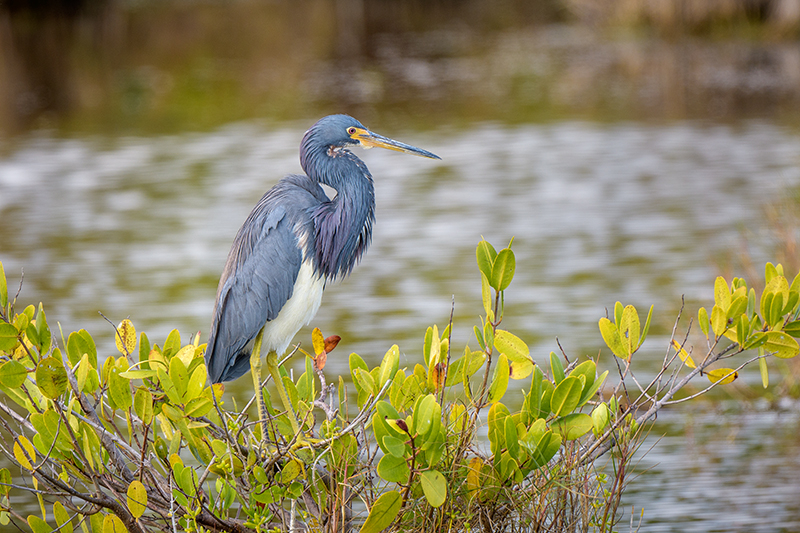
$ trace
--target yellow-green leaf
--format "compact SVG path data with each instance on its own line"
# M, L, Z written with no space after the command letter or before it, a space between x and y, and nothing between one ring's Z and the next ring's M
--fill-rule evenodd
M28 525L34 533L52 533L52 527L48 525L46 521L39 517L35 515L29 515L27 518Z
M513 252L510 248L505 248L498 253L494 261L492 268L492 273L490 279L490 284L496 291L503 291L509 286L513 278L515 271L515 257Z
M53 357L49 357L40 361L35 373L37 384L43 395L50 399L56 399L66 391L68 382L67 374L62 362Z
M728 368L718 368L706 372L708 379L713 383L718 383L723 385L728 384L732 382L738 378L738 373L732 369Z
M133 402L135 413L139 417L143 424L147 425L151 423L154 415L153 403L153 397L151 392L145 387L139 387L135 393Z
M138 480L133 480L130 484L127 490L127 502L128 508L133 517L137 519L143 515L147 507L147 503L148 499L146 489L142 483Z
M381 495L374 503L359 533L378 533L390 526L397 516L402 505L402 496L398 491L392 490Z
M13 448L13 452L16 460L22 467L28 470L33 470L33 464L36 460L36 454L35 449L31 442L23 435L21 435L14 441Z
M312 343L315 356L316 355L320 355L325 349L325 344L323 334L319 328L314 328L312 331Z
M398 457L394 455L388 454L382 457L377 466L377 472L381 479L389 482L404 483L408 481L410 471L407 462L403 456Z
M604 341L616 356L627 359L628 355L627 351L624 347L620 335L619 330L616 325L607 318L604 317L599 320L599 327Z
M698 323L700 326L701 330L706 337L708 337L709 331L709 326L710 320L707 311L705 307L701 307L698 312Z
M640 335L640 322L637 311L633 305L629 305L624 308L621 321L618 326L621 343L626 353L626 358L631 356L638 348Z
M572 376L568 376L557 385L551 396L551 410L556 416L569 414L576 408L579 402L583 388L581 381L578 377Z
M481 240L478 245L476 251L476 258L479 269L480 272L486 276L487 280L490 280L492 276L492 270L497 253L492 245L487 240Z
M696 368L695 364L693 360L686 350L682 347L680 343L673 339L672 342L672 346L676 351L678 356L686 365L688 367L693 369Z
M0 365L0 385L13 389L20 387L24 382L28 373L26 367L17 361L12 359Z
M593 426L593 422L592 417L584 413L572 413L565 416L558 418L551 423L551 427L552 431L560 435L563 440L574 440L589 432Z
M510 375L510 367L506 355L501 353L498 358L489 391L488 398L488 403L493 403L502 399L508 387Z
M521 361L512 361L509 365L509 375L510 379L518 380L527 378L532 373L534 366L533 360L525 359Z
M302 464L299 460L295 459L290 459L284 466L281 471L280 479L281 483L287 484L303 474L304 469Z
M127 356L133 354L136 346L136 330L132 323L129 319L125 319L117 326L117 330L115 334L115 342L117 350L123 355Z
M495 348L500 352L505 354L511 362L522 362L530 359L530 352L528 347L524 341L515 335L507 331L498 329L495 333L494 342Z
M447 483L445 478L438 470L428 470L420 473L420 482L422 486L423 492L428 502L432 507L437 508L443 504L447 496Z
M716 305L720 307L724 314L730 306L731 302L731 293L730 288L723 277L720 276L715 279L714 296Z
M767 339L764 348L767 353L771 353L777 357L782 358L790 358L794 357L800 353L800 346L797 340L783 332L777 331L770 331L766 333Z
M103 526L102 533L127 533L127 529L125 527L123 523L115 514L110 514L106 515L103 521Z
M59 501L56 501L53 506L53 513L56 519L56 522L60 529L58 533L73 533L74 528L69 515L63 504Z
M716 336L718 337L724 334L727 328L727 320L726 313L719 305L715 305L712 309L711 320L712 329Z
M11 352L16 347L19 340L19 332L15 326L15 325L7 323L0 323L0 352Z

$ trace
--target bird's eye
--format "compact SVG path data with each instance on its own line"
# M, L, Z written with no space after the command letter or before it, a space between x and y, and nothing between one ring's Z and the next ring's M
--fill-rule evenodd
M348 127L347 133L351 135L355 134L357 130L356 129L355 127L350 127L349 129Z

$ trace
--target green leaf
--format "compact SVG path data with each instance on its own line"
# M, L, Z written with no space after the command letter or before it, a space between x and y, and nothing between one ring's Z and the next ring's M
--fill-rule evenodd
M571 413L577 406L580 399L583 387L579 378L572 376L565 378L556 386L551 398L551 410L557 416L562 416Z
M797 356L800 351L800 346L794 338L780 331L770 331L766 333L767 340L763 347L767 353L771 353L777 357L782 358L791 358Z
M53 357L49 357L40 361L35 373L37 385L44 396L50 399L56 399L67 390L68 380L67 374L62 362Z
M109 404L113 409L128 410L132 405L133 399L131 391L131 385L129 380L120 376L120 373L128 369L127 360L121 356L116 365L110 369L108 379L108 394Z
M428 502L432 507L437 508L443 504L447 496L447 483L445 478L438 470L428 470L420 473L420 482L425 496Z
M726 316L727 319L731 319L736 318L741 315L745 312L747 308L748 300L747 296L739 296L732 301L731 305L727 311Z
M5 468L0 468L0 496L6 497L10 490L10 486L8 486L12 483L12 479L9 469L4 467Z
M551 351L550 354L550 359L551 371L553 376L553 380L555 384L559 383L565 378L564 369L560 359L556 353Z
M493 403L502 399L508 387L510 375L510 367L506 355L501 353L498 358L489 391L488 397L487 399L489 403Z
M147 507L147 503L148 499L146 490L143 484L138 480L133 480L130 484L127 490L127 505L130 512L136 519L140 518L144 513Z
M366 370L359 368L355 368L354 373L355 379L359 386L370 395L374 396L377 392L376 385L374 380L370 373Z
M205 364L199 364L194 370L189 378L186 392L184 397L187 402L197 398L202 394L207 378L207 370Z
M209 413L213 407L213 401L204 396L200 396L188 401L183 412L188 416L195 417L201 417Z
M0 323L0 352L11 352L16 346L18 342L18 337L19 333L17 329L13 324L5 323Z
M619 327L620 323L621 325L624 310L624 306L621 302L617 301L614 308L614 323Z
M374 503L359 533L379 533L390 526L397 516L402 505L402 497L399 492L392 490L381 495Z
M170 360L169 371L169 376L176 390L177 395L183 400L187 390L189 378L187 368L183 361L179 357L174 357Z
M505 417L505 441L507 450L511 457L518 461L520 458L520 448L516 424L512 416Z
M610 413L606 403L600 403L592 412L591 417L593 425L593 429L596 435L600 436L610 420Z
M800 338L800 320L796 320L788 323L783 328L784 332L796 338Z
M39 341L38 344L40 348L40 353L45 353L49 352L52 342L52 338L49 326L48 326L45 313L43 309L43 305L40 303L38 307L38 311L36 317L36 328L37 336Z
M389 482L404 483L408 481L410 471L407 463L404 457L397 457L393 455L384 455L378 463L377 472L382 479Z
M164 343L162 352L165 360L169 361L172 357L180 351L182 345L179 331L177 329L173 329L168 335L168 336Z
M610 371L606 370L593 382L591 386L585 384L577 407L581 407L587 403L597 392L604 382L609 372Z
M441 409L433 394L429 394L418 399L415 406L413 416L413 428L417 435L425 436L431 430L437 413L441 417Z
M530 352L528 347L524 341L518 337L507 331L499 329L495 331L494 346L499 352L506 354L509 360L513 362L531 361Z
M762 385L765 390L769 384L769 378L768 369L767 365L766 358L763 357L764 353L764 349L759 347L759 360L758 358L760 372L762 381Z
M162 388L171 402L174 404L180 404L182 399L167 372L161 368L157 368L157 375Z
M391 435L385 435L382 440L384 447L392 456L400 458L404 457L406 450L406 445L404 441Z
M476 251L476 258L479 270L489 280L491 280L493 267L497 253L491 244L485 240L481 240L478 245Z
M135 394L133 403L135 412L144 425L149 425L152 421L154 416L153 401L152 393L145 387L139 387Z
M592 417L584 413L572 413L554 420L551 424L552 431L560 435L565 440L574 440L589 432L593 427L593 422Z
M0 365L0 385L13 389L20 387L24 382L27 377L28 372L25 366L17 361L12 359Z
M90 364L94 369L98 368L97 363L97 351L94 341L89 333L86 330L82 329L77 332L70 333L67 344L67 351L69 360L73 367L78 364L84 354L88 354Z
M500 251L495 259L493 264L491 277L489 278L490 284L496 291L503 291L509 286L513 278L515 270L515 256L511 249L506 248Z

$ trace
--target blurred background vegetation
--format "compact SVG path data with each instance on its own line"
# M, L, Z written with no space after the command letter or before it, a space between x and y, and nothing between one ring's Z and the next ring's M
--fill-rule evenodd
M572 118L599 120L771 117L796 124L800 110L800 0L551 0L532 2L525 0L339 0L180 2L105 0L9 0L0 4L0 132L7 136L34 128L51 128L61 132L172 132L213 128L232 121L257 117L273 120L313 119L334 106L370 122L379 115L382 121L423 126L493 120L515 123Z

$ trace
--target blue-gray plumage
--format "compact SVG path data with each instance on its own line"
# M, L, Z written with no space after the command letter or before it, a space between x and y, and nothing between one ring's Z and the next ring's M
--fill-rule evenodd
M370 244L375 208L373 179L365 164L347 148L360 145L366 148L376 146L437 159L435 154L372 133L356 120L346 115L333 115L321 119L304 134L300 149L300 163L306 175L290 175L280 180L258 203L248 217L235 238L219 283L212 326L205 356L210 382L232 381L250 370L250 345L263 326L263 346L270 352L283 353L298 330L312 319L319 305L325 283L348 275ZM331 186L337 193L333 199L329 199L319 184Z

